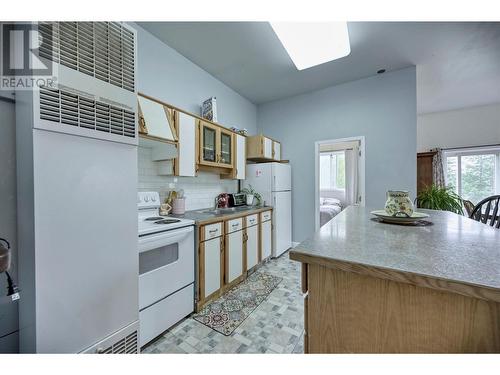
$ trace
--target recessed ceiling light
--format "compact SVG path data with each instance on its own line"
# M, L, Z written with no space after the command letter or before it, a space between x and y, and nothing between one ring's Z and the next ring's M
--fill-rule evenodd
M350 47L347 22L271 22L271 26L283 45L298 70L301 70L337 59L344 57L350 54Z

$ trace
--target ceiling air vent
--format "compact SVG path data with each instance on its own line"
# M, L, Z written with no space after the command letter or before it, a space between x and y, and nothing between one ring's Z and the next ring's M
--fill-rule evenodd
M138 338L137 331L134 332L105 349L99 350L98 353L101 354L138 354Z
M83 128L132 138L136 138L136 126L135 113L130 111L66 91L49 89L40 89L40 119L71 126Z
M98 79L133 92L135 85L135 42L134 33L121 23L113 22L42 22L39 26L40 39L52 40L52 43L41 43L39 50L40 56Z

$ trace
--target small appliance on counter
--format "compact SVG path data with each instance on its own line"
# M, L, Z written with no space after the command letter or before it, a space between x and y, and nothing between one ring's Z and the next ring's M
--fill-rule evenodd
M229 194L229 206L232 207L242 206L246 204L246 194L242 193L236 193L232 194Z
M226 193L220 193L216 198L216 208L229 208L230 194Z
M158 216L161 201L158 192L139 192L137 202L138 214L139 294L140 347L143 346L161 334L189 314L194 311L194 283L195 279L194 270L195 265L194 252L194 221L186 219L170 218Z

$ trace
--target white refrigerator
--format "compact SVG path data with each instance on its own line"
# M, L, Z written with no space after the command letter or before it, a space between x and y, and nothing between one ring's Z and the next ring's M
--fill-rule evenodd
M248 164L246 171L246 178L242 184L246 187L251 185L262 197L265 204L273 207L273 243L272 256L277 257L289 249L292 245L291 179L291 165L282 163L273 162L269 163Z

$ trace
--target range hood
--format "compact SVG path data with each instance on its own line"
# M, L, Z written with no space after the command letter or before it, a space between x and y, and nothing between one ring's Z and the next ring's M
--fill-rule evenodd
M152 148L156 161L175 159L178 155L177 146L178 142L178 138L174 122L174 117L173 110L161 102L143 94L138 94L139 118L139 123L140 127L139 134L139 146L144 147Z

